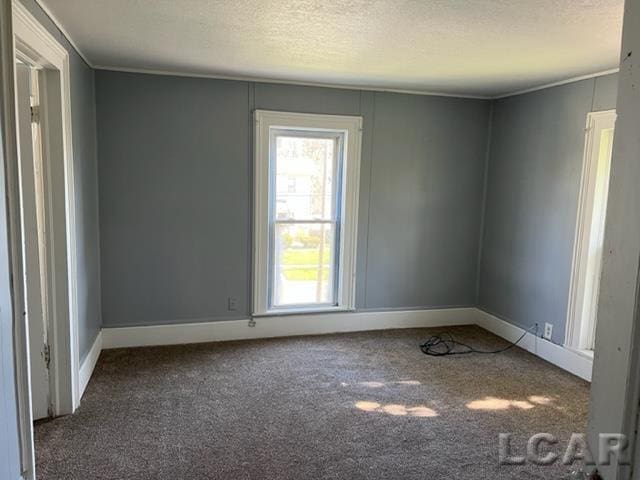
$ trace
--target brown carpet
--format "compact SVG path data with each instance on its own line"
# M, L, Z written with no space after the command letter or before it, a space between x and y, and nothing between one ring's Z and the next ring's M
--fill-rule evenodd
M418 349L419 342L443 329L415 329L167 347L110 350L103 351L78 413L36 425L37 469L41 480L144 479L181 480L210 479L230 480L253 479L303 480L312 479L503 479L564 478L567 466L500 466L498 462L498 433L513 432L517 449L522 453L524 438L541 431L556 434L565 445L570 433L585 431L589 384L517 348L499 355L471 355L437 358L424 356ZM504 346L506 342L476 327L447 328L459 339L486 349Z

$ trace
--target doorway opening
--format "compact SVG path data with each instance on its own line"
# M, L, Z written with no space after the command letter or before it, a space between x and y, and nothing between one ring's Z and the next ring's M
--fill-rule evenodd
M565 345L588 356L593 356L597 318L597 312L602 261L607 202L614 132L616 115L615 110L592 112L588 114L587 123L584 159L575 238L572 276L569 299L566 340Z
M13 0L12 7L14 41L17 162L7 164L7 193L9 208L11 266L13 279L15 348L18 395L20 444L23 478L31 480L36 477L33 435L33 420L73 413L80 403L77 288L75 200L71 121L69 53L33 16L20 2Z
M51 262L53 255L49 248L52 244L47 238L49 230L46 224L50 215L49 206L45 200L49 193L44 176L42 135L43 129L41 110L40 84L46 85L45 72L20 61L16 61L16 97L18 137L21 218L23 283L25 304L26 325L29 341L29 352L32 419L37 420L53 416L54 412L51 396L51 384L54 379L50 373L51 347L49 342L50 330L50 312L52 308L49 301L49 293L53 287L48 266Z

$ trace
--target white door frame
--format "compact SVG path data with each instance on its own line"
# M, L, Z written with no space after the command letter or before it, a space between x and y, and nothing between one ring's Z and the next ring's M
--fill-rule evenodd
M69 53L35 18L18 0L12 0L12 11L15 55L27 64L46 69L42 113L44 118L42 134L44 175L49 192L46 199L48 237L50 262L51 335L50 339L52 388L51 396L53 415L72 414L80 403L77 285L74 173L73 165ZM21 281L13 281L15 309L14 314L16 339L15 347L23 470L27 479L35 479L34 451L31 416L28 343L24 314L24 293ZM13 279L22 278L19 187L18 168L16 164L7 166L11 237L12 267Z
M595 182L598 167L600 139L594 134L604 128L610 128L615 124L616 110L607 110L588 113L587 117L584 152L579 196L572 265L572 272L569 293L565 339L565 346L580 351L586 351L592 343L595 325L584 317L583 303L584 299L585 281L589 267L588 256L591 237L592 213L596 191Z
M53 390L47 362L48 332L50 330L48 293L51 289L49 283L50 273L47 268L48 255L46 249L44 208L45 192L42 171L42 148L41 133L43 124L38 118L34 119L33 104L40 105L40 96L37 88L40 71L23 63L15 65L16 76L20 79L16 86L17 104L19 109L17 120L19 140L18 144L22 192L21 203L23 242L23 258L26 316L30 353L30 368L32 412L34 419L46 418L52 414L50 395Z

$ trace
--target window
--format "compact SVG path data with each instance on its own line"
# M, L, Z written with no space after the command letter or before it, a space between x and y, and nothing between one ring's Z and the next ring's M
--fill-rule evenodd
M614 110L589 113L587 118L586 141L583 163L583 168L576 226L573 260L573 267L567 315L566 345L586 352L593 350L595 338L604 242L604 236L610 172L616 115Z
M354 308L355 258L361 133L362 117L304 114L266 111L255 112L256 123L255 140L254 297L254 315L303 311L345 310Z

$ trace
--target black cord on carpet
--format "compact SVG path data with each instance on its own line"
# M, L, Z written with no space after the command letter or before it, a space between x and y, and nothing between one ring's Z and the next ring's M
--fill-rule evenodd
M481 350L459 341L454 340L453 336L447 332L441 335L432 336L420 346L421 351L426 355L435 356L457 355L474 353L483 354L496 354L504 352L516 346L532 329L537 328L537 324L526 330L518 340L509 344L508 346L500 349L491 351ZM465 349L460 351L460 347Z

